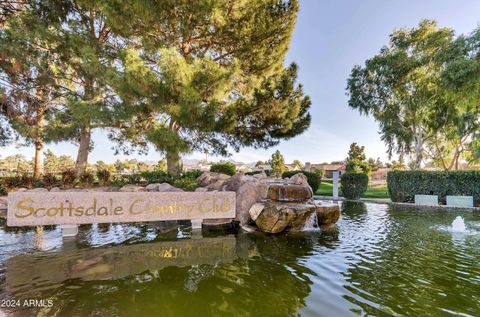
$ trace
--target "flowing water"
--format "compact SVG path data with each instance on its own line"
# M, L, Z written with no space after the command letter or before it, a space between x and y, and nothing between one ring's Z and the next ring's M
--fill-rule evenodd
M385 205L348 203L343 206L337 230L328 232L310 231L296 234L270 235L255 233L192 234L188 228L155 228L153 224L133 225L103 225L83 226L76 238L62 241L59 229L52 227L41 230L6 229L3 223L0 232L0 298L3 306L18 306L0 309L0 314L21 316L297 316L480 316L480 222L480 215L470 212L438 210L396 210ZM468 233L451 232L452 223L457 216L461 216ZM39 300L29 304L29 299Z

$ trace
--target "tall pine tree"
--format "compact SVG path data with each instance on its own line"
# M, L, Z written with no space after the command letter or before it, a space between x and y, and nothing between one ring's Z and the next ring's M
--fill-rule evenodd
M123 16L123 23L113 30L119 34L136 33L136 39L129 42L129 49L125 51L125 74L128 87L125 98L137 103L138 112L133 123L123 127L122 133L113 135L114 139L141 145L151 141L159 151L166 153L169 173L177 175L180 171L180 154L197 150L214 154L227 155L229 146L238 151L242 146L269 147L278 144L279 140L292 137L302 132L309 126L310 118L308 111L311 101L303 93L301 85L296 84L297 68L295 64L284 67L284 58L287 51L298 8L297 1L265 0L241 1L206 1L186 2L173 0L160 2L154 1L117 1L109 7L110 18ZM136 88L137 95L132 94L132 86Z

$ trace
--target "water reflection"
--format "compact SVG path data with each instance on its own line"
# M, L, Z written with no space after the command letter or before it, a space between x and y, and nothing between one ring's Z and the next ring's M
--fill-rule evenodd
M450 225L457 216L463 216L468 230L480 231L480 215L452 210L392 209L385 205L344 202L337 230L279 235L203 232L203 237L180 223L162 227L155 224L83 226L75 239L62 241L60 230L51 227L38 232L33 229L4 230L0 225L0 298L34 298L54 301L53 307L12 310L14 315L77 316L283 316L393 316L397 315L430 316L459 315L480 317L480 235L466 235L459 240L448 231L439 229Z
M163 235L153 241L93 248L87 244L96 245L98 239L105 242L105 235L110 235L116 244L118 228L112 225L108 230L104 227L99 230L94 226L83 232L79 238L65 241L63 246L52 251L17 255L8 259L5 264L6 270L2 297L22 300L33 298L54 300L54 306L35 309L12 310L13 314L36 313L50 315L81 316L90 315L149 316L153 315L172 316L186 315L211 316L227 314L240 315L271 315L273 306L278 315L288 316L295 315L304 304L312 283L309 276L316 274L298 261L312 255L314 245L318 239L318 234L298 234L286 236L270 236L262 234L244 234L203 237L193 234L191 238L162 241ZM140 228L140 232L148 235L148 229Z

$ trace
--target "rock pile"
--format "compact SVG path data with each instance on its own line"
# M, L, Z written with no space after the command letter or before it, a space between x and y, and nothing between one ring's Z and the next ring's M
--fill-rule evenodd
M299 173L288 179L276 179L267 177L265 173L257 174L252 176L240 174L231 177L227 175L209 172L205 172L196 180L208 190L236 191L236 220L244 227L254 224L262 231L270 233L276 233L288 230L302 230L308 225L318 225L323 228L331 227L338 221L340 214L340 207L336 204L320 204L314 201L312 191L304 174ZM316 217L318 221L311 221Z

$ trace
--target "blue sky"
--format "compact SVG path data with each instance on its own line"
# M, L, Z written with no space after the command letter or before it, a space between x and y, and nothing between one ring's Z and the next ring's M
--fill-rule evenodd
M308 131L293 139L282 142L279 146L267 150L243 149L238 153L233 153L232 159L245 162L249 162L268 159L273 151L279 148L288 163L295 159L318 163L326 161L341 160L345 158L350 143L355 142L365 146L367 157L379 157L386 161L386 148L379 138L377 124L370 118L362 116L348 107L345 93L346 81L354 64L362 64L365 60L378 52L383 45L387 44L389 35L395 28L416 26L421 19L427 18L437 20L439 25L453 28L458 34L471 32L480 23L480 0L304 0L300 0L300 10L286 63L295 62L299 65L299 80L304 86L304 90L312 99L312 123ZM102 131L95 131L93 137L96 146L90 155L89 161L94 162L98 160L110 162L128 157L123 155L114 156L113 145ZM76 156L76 146L66 143L48 146L56 153ZM33 156L33 149L16 147L12 145L0 152L1 157L19 152L28 157ZM127 158L158 161L162 157L152 149L147 156L131 155ZM198 153L192 153L185 158L202 159L205 155ZM211 158L216 161L221 158Z

